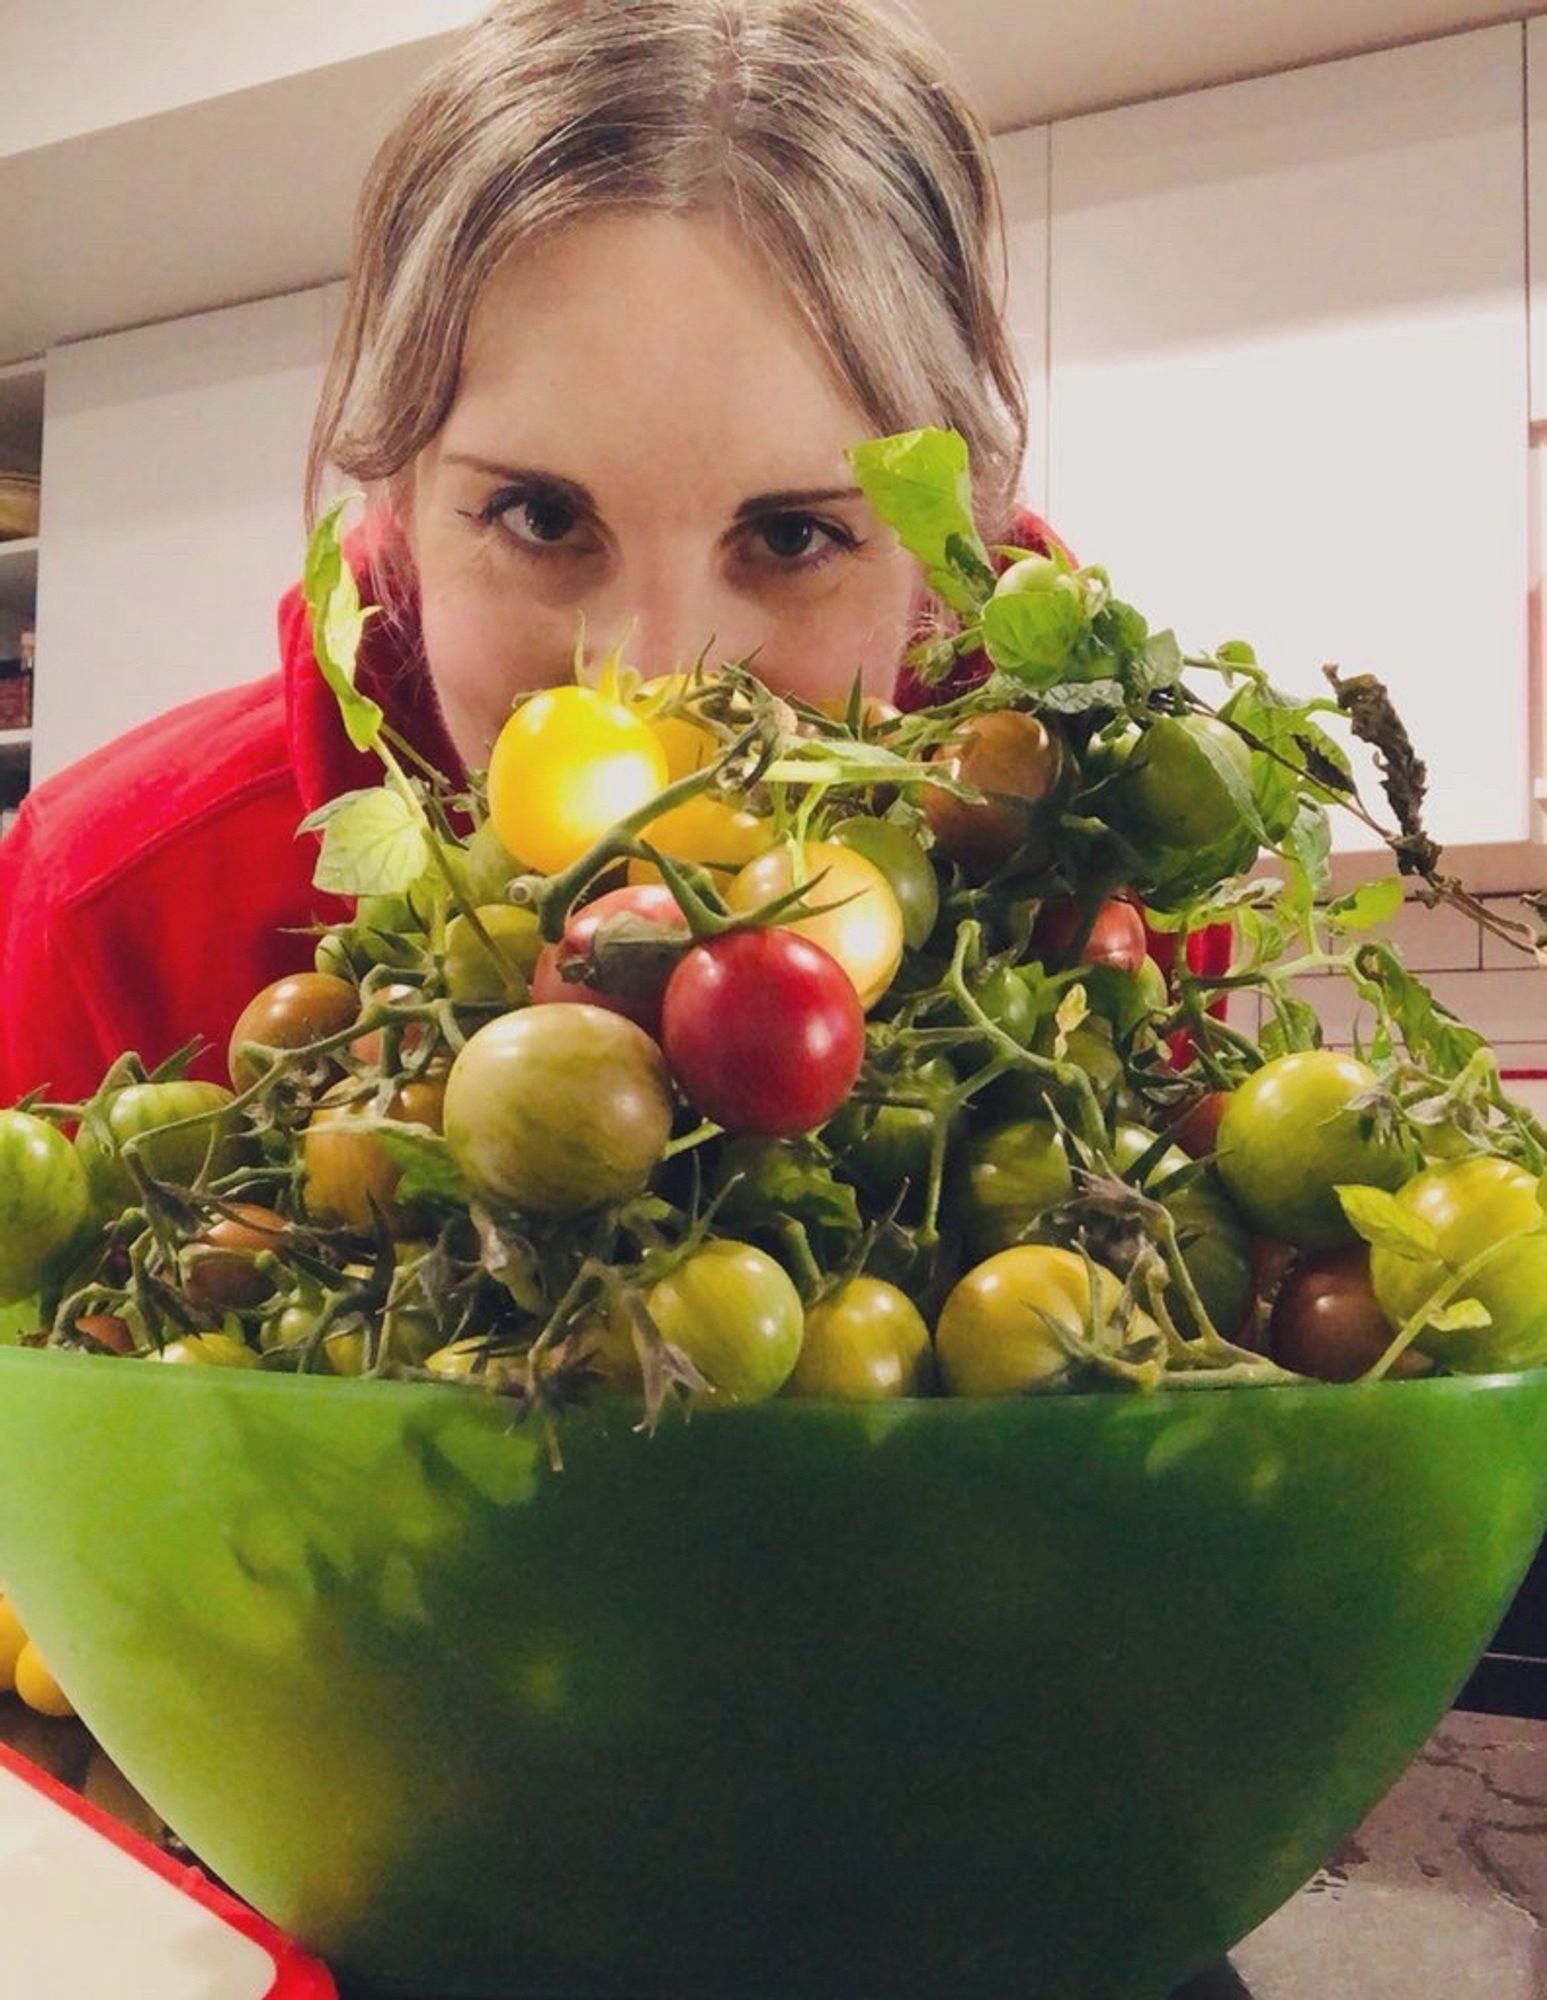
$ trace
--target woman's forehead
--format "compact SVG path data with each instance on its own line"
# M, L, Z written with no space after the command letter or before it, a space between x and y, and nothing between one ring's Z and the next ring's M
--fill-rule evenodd
M765 265L715 218L624 213L589 220L506 262L483 289L465 343L457 395L439 441L442 453L470 454L511 466L539 466L588 483L645 470L658 492L662 477L762 491L833 484L845 473L842 452L872 427L830 372L820 348Z

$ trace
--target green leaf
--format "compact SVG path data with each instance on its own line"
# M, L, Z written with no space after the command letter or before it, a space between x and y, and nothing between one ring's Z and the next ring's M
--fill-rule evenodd
M1487 1048L1486 1039L1441 1005L1421 980L1406 969L1389 945L1373 942L1360 946L1355 956L1356 982L1380 1015L1395 1024L1410 1055L1430 1073L1447 1081L1459 1076L1479 1050Z
M1247 878L1227 884L1201 904L1192 904L1179 913L1145 909L1146 928L1163 932L1200 930L1216 924L1230 921L1246 910L1268 910L1277 902L1279 891L1276 883L1264 878Z
M1432 1310L1426 1315L1425 1328L1441 1333L1484 1329L1492 1324L1492 1315L1479 1299L1464 1296L1446 1306Z
M1235 691L1220 713L1263 746L1252 754L1252 787L1270 844L1277 844L1289 832L1303 800L1325 804L1350 789L1346 755L1312 720L1312 706L1256 682ZM1333 787L1317 782L1318 777L1338 781Z
M1173 631L1166 629L1151 636L1134 664L1129 676L1130 691L1136 701L1146 700L1151 693L1177 685L1182 677L1184 661L1181 648Z
M1211 735L1200 731L1187 737L1189 744L1206 761L1219 785L1225 790L1236 812L1260 844L1268 844L1268 836L1259 812L1250 780L1244 776L1224 747Z
M1271 1060L1283 1054L1307 1051L1321 1047L1322 1033L1319 1017L1309 1003L1289 993L1270 989L1265 997L1273 1010L1272 1015L1264 1020L1259 1036L1259 1046L1265 1059Z
M896 532L904 547L924 564L930 586L953 610L974 615L992 591L994 570L974 522L968 447L959 433L937 429L922 429L857 445L846 454L857 482L878 516Z
M471 1202L472 1190L459 1169L444 1138L424 1128L397 1121L373 1121L369 1129L389 1158L403 1170L395 1198L406 1201L428 1195L465 1208Z
M950 570L965 580L980 599L993 593L998 576L991 564L983 559L981 548L975 537L956 532L947 535L945 545L946 560Z
M1310 902L1325 891L1330 878L1331 831L1325 810L1314 803L1302 802L1284 840L1284 853L1291 866L1290 888L1286 899L1294 912L1302 918L1309 913Z
M837 1181L810 1140L777 1141L746 1138L730 1142L723 1155L722 1180L738 1177L721 1212L727 1219L765 1225L783 1215L803 1224L857 1233L862 1224L854 1188Z
M1080 714L1105 709L1115 711L1121 710L1126 702L1124 686L1116 680L1103 678L1094 680L1066 682L1042 691L1039 707L1043 712L1070 715Z
M1258 664L1254 649L1249 643L1241 640L1230 640L1216 647L1215 658L1222 663L1230 665L1254 666Z
M1391 1193L1375 1187L1362 1185L1339 1185L1335 1190L1347 1220L1365 1242L1405 1259L1428 1262L1439 1257L1439 1242L1434 1228L1423 1218L1406 1210Z
M395 790L382 787L350 795L313 815L306 824L323 823L324 839L313 879L316 887L324 892L348 896L403 894L420 878L429 860L425 830L410 801Z
M364 626L376 607L362 608L354 575L344 555L340 530L341 515L350 502L346 497L329 510L314 527L307 549L303 575L303 593L310 617L313 652L319 668L338 702L347 733L355 749L368 750L377 742L384 717L379 705L355 689L356 658Z
M928 778L938 783L940 775L937 765L908 759L883 744L838 737L813 737L790 741L783 755L759 771L761 781L773 783L834 785L850 783L915 782Z
M1064 676L1090 623L1078 587L1059 580L1051 589L1007 592L992 597L981 614L985 645L993 664L1033 688L1049 687Z
M1356 932L1371 929L1389 921L1403 903L1403 885L1399 876L1391 875L1363 885L1328 905L1323 914L1330 928L1342 932Z
M1100 645L1127 660L1134 661L1144 651L1150 636L1147 622L1135 607L1111 597L1095 616L1092 626L1093 634ZM1174 644L1174 636L1168 633L1156 635L1157 646L1169 638Z

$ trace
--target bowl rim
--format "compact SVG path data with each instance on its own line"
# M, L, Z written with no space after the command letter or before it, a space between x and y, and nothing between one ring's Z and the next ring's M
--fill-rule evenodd
M810 1414L840 1411L857 1415L923 1410L966 1413L1011 1407L1187 1409L1200 1397L1258 1404L1267 1398L1296 1403L1324 1400L1329 1393L1366 1400L1373 1394L1436 1399L1527 1391L1547 1396L1546 1366L1531 1369L1348 1382L1236 1383L1211 1389L1066 1390L993 1396L915 1396L868 1400L776 1395L746 1404L694 1406L686 1421L743 1419L759 1412L779 1411L795 1422ZM157 1372L162 1391L179 1394L218 1389L224 1394L292 1396L304 1383L307 1393L362 1398L453 1396L498 1408L507 1400L477 1383L453 1380L434 1382L297 1373L273 1369L190 1365ZM0 1369L21 1366L67 1369L124 1365L129 1358L0 1343ZM640 1410L638 1395L599 1393L591 1400L555 1414L558 1421L605 1411L615 1414Z

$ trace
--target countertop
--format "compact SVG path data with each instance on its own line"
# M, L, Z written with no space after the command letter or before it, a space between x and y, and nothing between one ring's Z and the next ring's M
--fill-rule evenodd
M1547 2000L1547 1722L1452 1711L1386 1798L1305 1889L1238 1947L1229 1960L1194 1979L1172 2000ZM97 1804L153 1836L165 1830L76 1721L45 1721L0 1696L0 1739L94 1799ZM343 2000L371 2000L355 1988Z

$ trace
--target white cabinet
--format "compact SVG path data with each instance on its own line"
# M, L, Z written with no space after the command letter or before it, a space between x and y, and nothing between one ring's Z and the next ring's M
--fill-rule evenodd
M1048 355L1047 345L1050 129L1045 124L1002 135L993 141L993 152L1003 200L1008 273L1006 318L1027 392L1029 438L1020 498L1040 514L1047 511Z
M1529 836L1527 365L1522 27L1512 25L1059 123L1051 141L1050 518L1079 554L1109 567L1116 590L1194 647L1245 636L1282 685L1317 689L1325 660L1387 679L1431 772L1432 831L1452 844L1519 842Z
M299 573L304 547L302 476L306 443L339 303L335 286L58 348L48 357L33 760L34 782L182 700L267 673L276 665L275 604Z

